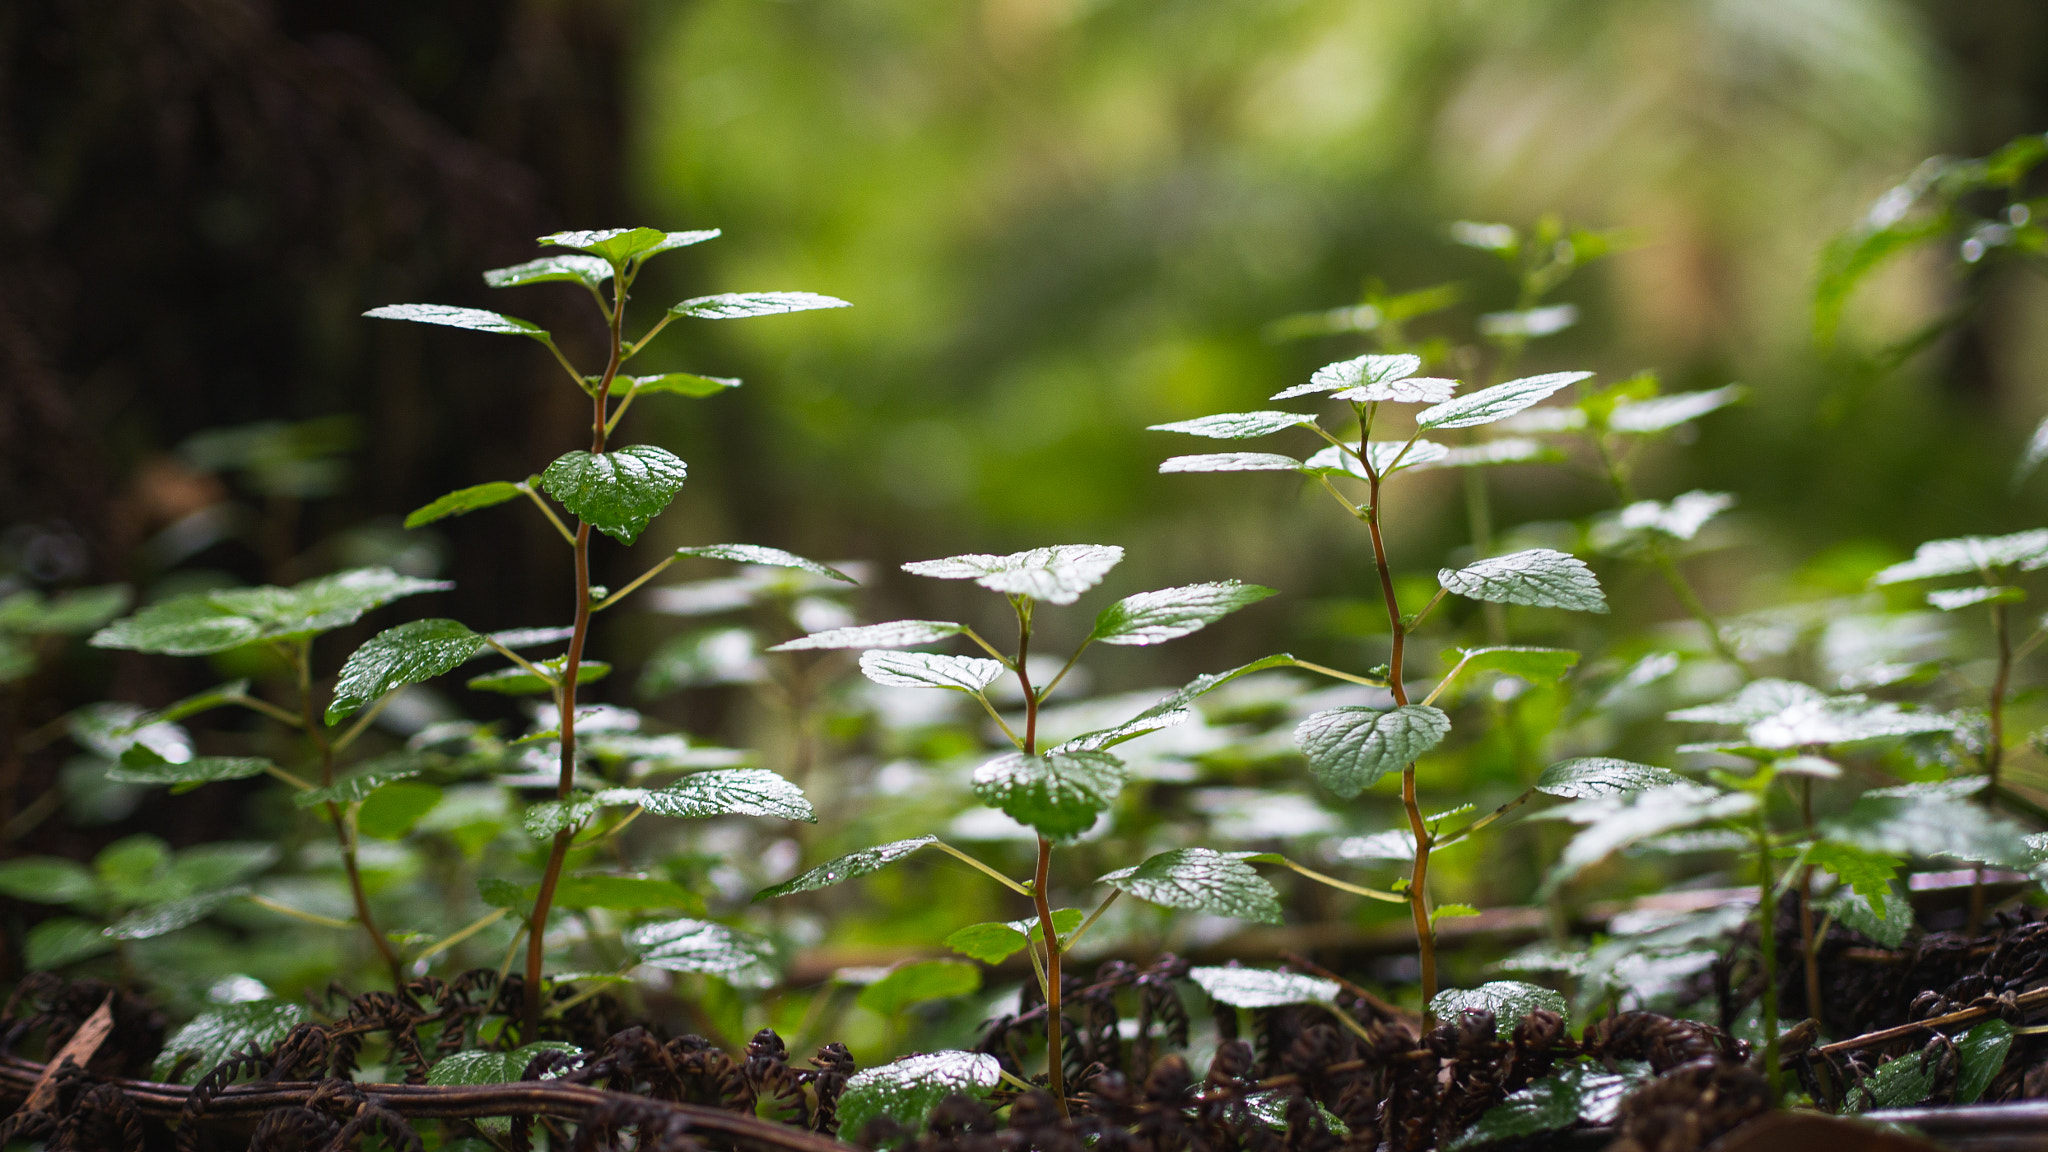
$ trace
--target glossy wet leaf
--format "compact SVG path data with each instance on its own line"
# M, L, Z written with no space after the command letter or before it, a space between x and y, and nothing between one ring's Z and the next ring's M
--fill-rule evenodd
M1159 905L1266 923L1280 923L1283 917L1276 892L1251 866L1238 857L1203 848L1185 848L1158 853L1138 865L1104 874L1098 880L1130 895Z
M93 635L89 642L92 646L176 655L202 655L234 648L261 638L264 629L259 622L214 603L208 594L200 593L172 598L146 607L127 618L113 622Z
M816 890L870 874L924 847L937 842L938 837L928 835L892 842L847 854L828 862L783 883L763 890L754 897L756 901Z
M896 969L880 980L862 989L856 1002L863 1009L885 1016L892 1016L916 1004L974 993L981 987L981 970L973 964L955 960L931 960L907 964Z
M1166 642L1192 633L1237 610L1276 594L1275 589L1232 580L1183 586L1135 594L1110 605L1099 614L1088 639L1112 645L1142 646Z
M518 484L502 481L493 481L450 492L408 514L403 523L406 529L415 529L447 517L462 515L517 499L526 491Z
M853 577L827 566L779 549L749 544L718 544L678 548L675 554L680 557L697 557L800 570L848 584L858 584Z
M631 445L607 453L571 452L555 459L542 474L542 486L579 519L627 544L633 543L651 519L663 511L685 482L687 468L683 461L664 449L651 445Z
M1455 1021L1463 1011L1485 1010L1494 1014L1498 1031L1506 1035L1529 1013L1540 1010L1555 1012L1569 1024L1570 1012L1564 997L1556 991L1520 981L1492 981L1471 989L1444 989L1431 1002L1431 1011L1440 1021Z
M573 282L596 288L612 277L612 265L602 258L586 255L558 254L541 257L518 265L488 270L481 274L486 285L493 288L504 288L551 282Z
M1151 712L1110 728L1089 732L1069 739L1049 750L1053 752L1074 751L1100 751L1153 732L1176 726L1192 718L1193 710L1183 707L1160 713Z
M471 1050L452 1053L440 1059L429 1069L426 1084L437 1086L461 1086L518 1082L535 1057L552 1052L579 1054L582 1050L574 1044L562 1041L539 1041L508 1051Z
M770 647L771 652L819 649L900 648L929 644L967 631L965 625L951 622L920 620L901 620L876 624L851 626L820 631Z
M1559 372L1513 380L1435 405L1416 414L1416 425L1422 429L1463 428L1487 424L1509 417L1542 401L1568 385L1592 377L1592 372Z
M1447 714L1429 705L1410 705L1389 709L1347 706L1314 713L1295 728L1294 742L1307 759L1312 776L1339 798L1355 797L1390 771L1398 771L1433 749L1451 729Z
M1315 423L1313 417L1297 413L1264 410L1251 412L1218 414L1182 421L1149 426L1148 430L1172 432L1216 439L1249 439Z
M703 973L717 976L740 988L766 988L775 984L774 948L767 939L717 923L693 919L679 919L636 927L626 935L626 942L636 952L640 963L670 971Z
M1620 849L1664 833L1746 815L1756 809L1756 797L1745 793L1726 793L1700 785L1684 784L1577 800L1542 815L1586 825L1565 847L1542 885L1544 895Z
M1438 574L1439 583L1449 591L1475 600L1600 613L1609 609L1596 577L1582 560L1550 549L1537 548L1478 561L1459 570L1441 569Z
M567 247L590 253L607 261L622 264L635 259L644 260L660 253L718 238L720 229L672 232L643 227L556 232L539 238L537 242L545 246Z
M1671 394L1617 405L1608 417L1607 426L1616 432L1642 434L1661 432L1696 419L1743 399L1746 391L1741 385L1729 385L1718 389Z
M316 634L352 623L370 611L401 598L454 587L451 583L404 576L386 567L353 569L302 582L289 588L270 586L217 590L177 597L148 607L97 632L90 641L93 646L180 655L199 655L222 651L256 640Z
M51 971L75 962L112 951L116 946L115 941L105 935L102 925L67 916L58 916L42 920L27 932L23 945L23 961L30 971Z
M346 805L363 799L386 784L419 776L425 770L425 761L414 754L397 753L380 757L338 777L333 785L294 793L293 800L298 807L307 808L330 802Z
M1579 662L1580 653L1566 649L1514 646L1498 646L1472 649L1461 649L1446 653L1446 659L1455 654L1459 661L1449 676L1488 671L1498 672L1535 683L1561 679Z
M1316 371L1308 383L1294 386L1273 395L1270 399L1281 400L1306 395L1326 393L1372 385L1386 385L1413 376L1422 366L1421 358L1410 353L1384 355L1367 355L1326 365Z
M1335 981L1294 973L1242 967L1195 967L1187 974L1213 1001L1239 1008L1260 1009L1299 1004L1334 1004L1342 987Z
M1975 1025L1956 1040L1957 1060L1958 1065L1954 1093L1955 1102L1960 1105L1974 1104L1980 1099L1992 1080L2002 1069L2015 1037L2014 1028L2004 1020L1992 1019Z
M951 689L971 693L978 692L998 678L1005 670L1003 663L991 659L878 649L864 652L859 661L864 676L872 682L888 687L931 688Z
M60 905L89 901L98 892L98 884L91 872L76 861L53 857L20 857L0 864L0 894L32 902Z
M1469 1129L1444 1145L1445 1152L1453 1152L1563 1129L1580 1122L1592 1124L1613 1123L1621 1097L1647 1079L1647 1066L1639 1065L1619 1073L1608 1072L1598 1063L1573 1061L1562 1066L1550 1074L1532 1081L1489 1109Z
M205 1075L228 1056L251 1048L268 1052L293 1028L310 1020L308 1009L292 1000L258 1000L232 1004L203 1012L171 1035L153 1066L152 1076L160 1080L168 1076L183 1055L196 1057L182 1080L189 1083Z
M947 936L943 942L947 947L988 964L996 964L1027 947L1027 942L1042 940L1042 925L1035 917L1026 920L982 923L966 926ZM1058 909L1053 912L1054 931L1063 938L1075 930L1083 921L1084 915L1080 909Z
M1912 559L1883 569L1871 577L1871 584L1884 585L1937 577L1987 572L1994 569L2013 567L2029 571L2048 565L2048 529L2035 529L1998 537L1971 536L1930 541L1919 545Z
M172 762L153 757L126 756L106 770L106 778L117 783L172 786L173 792L183 792L207 783L248 778L264 774L273 764L268 759L257 757L198 757L182 762Z
M645 376L623 376L615 378L614 389L620 391L618 380L628 381L631 394L671 394L694 398L705 398L742 386L742 380L679 372Z
M522 667L514 665L471 678L464 683L469 689L511 695L552 693L554 685ZM589 684L605 678L611 670L611 665L603 661L585 659L579 663L578 677L579 685ZM558 677L566 670L567 659L566 655L547 660L534 662L536 666Z
M1274 471L1290 472L1299 471L1304 462L1286 456L1268 453L1234 452L1178 456L1167 459L1157 467L1161 474L1207 472Z
M1885 795L1874 791L1859 798L1845 815L1823 823L1821 830L1825 838L1871 852L1906 858L1945 857L1972 863L2025 870L2032 867L2034 856L2020 826L1973 801L1936 794Z
M968 579L985 588L1009 595L1018 595L1057 605L1073 603L1082 593L1100 582L1122 559L1125 551L1117 545L1084 545L1047 546L1007 555L967 554L935 560L906 563L902 567L905 572L937 579Z
M406 623L376 634L354 651L340 670L324 719L331 726L393 690L437 677L470 660L487 645L484 637L452 619L425 619Z
M887 1117L912 1133L922 1130L934 1109L947 1097L958 1094L981 1100L1000 1082L1000 1064L994 1056L962 1051L944 1051L910 1056L882 1066L861 1070L849 1078L837 1104L840 1130L854 1137L874 1118Z
M1691 784L1688 779L1667 769L1609 757L1582 757L1554 763L1543 771L1534 786L1536 790L1548 795L1572 799L1612 796L1670 786Z
M580 829L596 815L599 805L588 793L565 800L545 800L528 806L522 816L522 826L532 839L547 840L565 831Z
M639 803L651 814L681 818L698 818L728 815L761 816L816 823L816 814L798 786L770 770L749 768L707 771L687 775L665 787L648 793Z
M973 774L973 789L977 799L1051 839L1064 839L1084 833L1115 800L1128 776L1121 761L1105 752L1072 750L1029 755L1020 752L1008 753L984 762Z
M1954 611L1981 603L2000 602L2010 603L2023 601L2026 595L2022 589L2009 586L1980 586L1966 588L1928 591L1925 598L1929 605L1943 611Z
M807 292L760 292L756 293L727 293L686 300L669 308L671 314L697 318L718 319L743 318L812 310L844 308L851 306L849 302L833 297Z
M493 311L436 304L414 303L381 306L362 313L365 317L406 321L451 327L489 333L522 335L545 341L551 339L547 331L528 321Z

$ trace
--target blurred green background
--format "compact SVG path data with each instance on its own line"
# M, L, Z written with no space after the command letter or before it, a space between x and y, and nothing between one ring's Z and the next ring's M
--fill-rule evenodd
M1812 299L1820 250L1930 154L1979 155L2048 124L2048 10L2024 0L1644 0L1149 2L1134 0L792 0L260 3L255 0L22 0L0 17L0 563L12 587L130 581L151 597L207 581L288 582L352 563L447 574L460 592L416 603L486 629L567 622L569 575L544 523L504 511L403 535L397 519L447 489L527 474L582 440L583 405L530 344L359 320L362 309L408 299L497 308L547 324L587 358L598 336L576 291L556 284L488 293L477 273L532 257L534 236L561 227L723 228L724 238L659 260L637 287L643 311L713 291L813 290L849 299L854 309L691 328L651 351L652 367L745 378L745 387L704 401L637 406L625 436L670 446L691 463L690 482L634 560L604 544L598 580L618 586L665 546L736 539L873 564L862 615L991 617L970 591L901 577L899 561L1085 540L1127 547L1115 592L1236 576L1285 593L1182 644L1100 660L1096 689L1154 687L1283 647L1366 665L1378 659L1363 537L1292 477L1158 477L1161 457L1194 449L1145 425L1249 407L1370 344L1358 332L1274 340L1273 320L1448 283L1459 302L1412 325L1448 374L1480 379L1498 364L1472 334L1477 316L1518 306L1505 264L1451 237L1457 220L1613 230L1621 249L1564 283L1578 323L1530 347L1518 370L1596 369L1606 383L1654 369L1670 391L1746 384L1749 400L1644 462L1644 496L1704 488L1737 493L1739 530L1691 563L1707 600L1724 611L1859 587L1871 567L1929 537L2038 525L2048 479L2010 490L2011 465L2047 407L2042 283L2019 261L1961 265L1947 242L1896 259L1850 299L1835 340L1816 340ZM62 756L21 741L77 704L110 696L157 705L213 682L203 666L86 652L10 695L0 825L55 778ZM1399 567L1426 575L1469 543L1459 476L1439 471L1411 481L1387 529ZM1612 503L1602 485L1562 469L1513 468L1490 480L1497 528L1583 516ZM663 700L653 711L734 743L779 739L734 689ZM153 815L180 845L236 828L237 807L201 792ZM677 627L618 613L596 643L633 663ZM24 844L79 855L109 833L50 821ZM1679 612L1641 580L1614 595L1650 619ZM1959 323L1902 359L1889 346L1952 311ZM296 431L219 434L273 420ZM1085 613L1047 625L1071 640Z

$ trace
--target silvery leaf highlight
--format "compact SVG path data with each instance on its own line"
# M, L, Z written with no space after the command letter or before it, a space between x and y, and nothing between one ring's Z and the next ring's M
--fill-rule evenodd
M1440 403L1417 414L1417 427L1425 429L1461 428L1488 424L1514 415L1542 401L1568 385L1592 377L1592 372L1559 372L1514 380Z
M1420 358L1411 354L1368 355L1327 365L1317 370L1307 384L1294 386L1274 395L1271 399L1280 400L1320 393L1326 393L1372 385L1390 384L1414 375L1422 367Z
M1275 471L1290 472L1301 470L1302 462L1290 457L1269 453L1234 452L1181 456L1169 458L1160 464L1158 470L1161 474L1207 472Z
M1186 848L1159 853L1136 866L1107 873L1098 880L1140 899L1165 906L1266 923L1280 923L1283 916L1276 891L1238 856L1201 848Z
M1871 578L1871 584L1884 585L1935 577L1984 572L1997 568L2016 566L2025 572L2048 566L2048 529L2035 529L1998 537L1972 536L1931 541L1918 546L1912 559L1883 569Z
M1238 1008L1257 1009L1280 1007L1297 1004L1334 1004L1341 987L1337 982L1301 974L1249 968L1217 966L1192 968L1188 975L1212 1000Z
M766 649L772 652L821 649L902 648L932 643L965 632L965 625L952 622L917 620L902 620L830 629L800 637Z
M1681 540L1692 540L1704 525L1736 503L1735 497L1728 493L1693 491L1676 497L1668 503L1651 500L1639 501L1626 506L1618 512L1618 522L1625 531L1653 531Z
M1010 595L1019 595L1057 605L1071 604L1084 592L1099 583L1123 558L1123 548L1111 545L1055 545L1007 555L967 554L935 560L906 563L902 567L906 572L938 579L970 579L984 588Z
M1148 430L1173 432L1216 439L1248 439L1311 424L1315 422L1312 416L1280 411L1256 411L1241 413L1225 413L1176 422L1150 426Z
M1388 772L1400 770L1434 748L1450 730L1450 720L1443 711L1426 705L1408 705L1385 710L1353 705L1315 713L1298 724L1293 737L1318 782L1340 798L1353 798Z
M1001 662L991 659L878 649L864 652L860 658L860 670L872 682L889 687L932 688L953 689L970 693L979 692L1006 670Z
M1112 645L1139 646L1157 644L1191 634L1237 610L1276 594L1272 588L1232 580L1170 588L1136 594L1112 604L1098 616L1089 639Z
M1741 400L1747 391L1741 385L1729 385L1714 390L1679 393L1618 405L1608 417L1608 427L1617 432L1640 434L1661 432L1693 420Z
M1478 561L1459 570L1442 569L1438 575L1441 586L1452 592L1476 600L1601 613L1609 610L1596 577L1583 561L1561 552L1538 548Z

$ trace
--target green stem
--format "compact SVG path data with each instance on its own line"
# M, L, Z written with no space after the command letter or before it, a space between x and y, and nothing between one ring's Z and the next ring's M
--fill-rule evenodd
M1121 893L1119 889L1112 889L1108 896L1097 906L1077 929L1061 943L1062 951L1070 951L1117 899Z
M527 496L542 513L564 539L574 548L576 541L575 536L529 482L519 482L515 486Z
M1063 1067L1062 998L1062 951L1049 896L1052 841L1043 835L1038 837L1038 854L1031 893L1040 923L1045 962L1044 973L1048 1034L1047 1083L1061 1118L1069 1116ZM1019 681L1027 712L1022 752L1027 756L1036 755L1036 733L1040 696L1031 686L1027 665L1032 628L1032 600L1022 596L1011 598L1019 622L1019 640L1013 668Z
M1777 896L1771 862L1772 845L1763 805L1759 803L1755 829L1759 875L1759 942L1763 982L1760 1003L1761 1024L1764 1041L1764 1067L1772 1105L1776 1106L1782 1094L1779 1043L1778 973L1775 922Z
M1312 880L1338 890L1385 902L1404 904L1409 902L1408 897L1400 894L1378 890L1352 884L1310 869L1286 857L1274 857L1272 861Z
M355 838L339 804L328 800L324 808L336 835L337 843L359 922L385 963L395 990L403 994L405 984L402 965L390 943L378 929L369 905L358 862ZM297 646L296 659L301 707L301 725L314 742L321 764L321 787L332 787L335 781L334 749L318 721L311 682L311 655L312 641L309 637Z
M935 840L931 846L941 850L984 873L1018 894L1030 897L1032 893L1030 888L1013 880L1007 876L974 857L942 841Z
M611 593L591 607L593 612L602 611L637 589L664 571L678 559L674 554L660 562L620 589Z

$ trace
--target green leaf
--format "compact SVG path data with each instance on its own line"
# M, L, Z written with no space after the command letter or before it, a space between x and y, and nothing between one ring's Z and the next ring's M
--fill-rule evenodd
M1451 592L1476 600L1601 613L1607 613L1608 607L1595 575L1583 562L1565 553L1539 548L1478 561L1459 570L1442 569L1437 576L1441 585Z
M621 265L636 259L643 261L657 254L716 238L722 233L718 229L678 232L668 232L645 227L556 232L539 238L537 242L544 245L577 249L590 253L609 262Z
M1160 713L1147 713L1111 728L1093 731L1069 739L1052 748L1049 752L1100 751L1153 732L1176 726L1192 718L1192 709L1183 707Z
M1870 851L1851 844L1822 839L1805 849L1806 865L1821 869L1833 875L1866 901L1871 913L1880 919L1887 918L1886 896L1904 861L1887 853ZM1779 850L1779 855L1797 855L1800 848L1789 846Z
M862 653L859 665L864 676L874 683L889 687L932 688L952 689L976 694L1003 674L1005 667L1001 662L991 659L876 649Z
M1736 503L1735 497L1727 493L1694 490L1680 495L1667 503L1651 500L1637 501L1621 509L1615 522L1625 532L1654 532L1679 540L1692 540L1707 523Z
M482 277L488 287L504 288L551 282L576 282L595 289L612 277L612 265L605 259L584 255L555 254L541 257L518 265L484 271Z
M2002 1020L1992 1019L1974 1026L1956 1041L1958 1064L1953 1100L1960 1105L1974 1104L1980 1099L1992 1080L2002 1069L2013 1042L2015 1033L2011 1025Z
M59 916L43 920L28 931L24 941L24 963L30 971L48 971L113 950L116 946L100 925L71 917Z
M1685 777L1666 769L1608 757L1584 757L1554 763L1543 771L1533 788L1547 795L1575 799L1610 796L1690 783Z
M851 306L849 302L833 297L807 292L762 292L758 293L727 293L690 299L669 308L670 314L697 318L716 319L743 318L811 310L845 308Z
M559 879L553 903L558 908L603 908L621 910L664 908L693 908L701 906L702 900L687 889L669 880L648 877L599 875L595 876L566 876ZM517 910L530 909L538 891L537 883L519 891L518 903L509 906Z
M1532 406L1569 385L1592 376L1592 372L1559 372L1514 380L1440 403L1416 414L1417 427L1425 430L1472 427L1498 421Z
M1457 649L1458 663L1446 677L1447 681L1464 672L1495 671L1534 683L1561 679L1579 662L1580 654L1572 650L1549 648L1513 646L1500 646L1472 649Z
M129 913L104 930L108 938L134 940L155 938L182 929L198 922L224 906L249 894L247 887L230 887L164 903Z
M1292 973L1240 967L1199 967L1189 970L1189 976L1212 1000L1234 1007L1252 1009L1272 1008L1298 1004L1334 1004L1341 987L1336 981Z
M187 1073L195 1077L205 1075L229 1056L252 1048L268 1052L295 1027L310 1020L308 1009L294 1001L260 1000L232 1004L204 1012L174 1033L166 1042L151 1072L159 1080L168 1076L183 1055L197 1057Z
M656 375L615 377L614 389L618 390L618 380L628 381L627 394L636 395L649 393L678 395L693 398L705 398L742 385L742 380L735 378L725 378L678 372Z
M1844 1111L1848 1113L1908 1107L1921 1103L1931 1096L1937 1084L1936 1070L1926 1065L1923 1052L1914 1051L1904 1054L1879 1066L1844 1101Z
M1420 439L1412 441L1378 441L1367 444L1367 456L1374 470L1383 478L1401 470L1431 466L1447 458L1452 450L1446 446L1429 440ZM1343 475L1370 481L1370 476L1352 449L1330 445L1311 455L1301 466L1303 471L1312 474Z
M588 793L565 800L546 800L529 805L522 817L522 826L534 840L547 840L564 831L579 829L596 814L599 806Z
M414 303L381 306L363 313L365 317L406 321L446 326L489 333L521 335L547 342L552 338L547 331L528 321L492 311L435 304Z
M183 792L211 782L249 778L263 774L273 766L269 759L253 757L198 757L182 762L171 762L152 755L127 755L106 770L106 779L119 783L150 785L172 785L174 792Z
M1747 793L1724 793L1709 787L1687 784L1582 799L1542 814L1546 817L1587 825L1565 848L1539 890L1545 895L1614 852L1662 833L1744 815L1756 809L1757 798Z
M1515 436L1484 441L1474 444L1449 447L1438 459L1419 466L1448 468L1465 467L1481 467L1525 463L1561 463L1567 459L1564 453L1530 437Z
M1355 797L1389 771L1399 770L1434 748L1450 730L1449 717L1441 710L1425 705L1409 705L1386 710L1351 705L1316 713L1299 723L1294 732L1294 743L1308 759L1310 771L1321 784L1340 798Z
M987 964L995 965L1027 947L1029 938L1021 931L1006 922L986 922L966 926L948 935L943 942L946 947Z
M283 853L276 843L265 841L220 841L180 850L171 861L167 873L168 879L188 890L199 892L235 884L259 874L278 862Z
M911 1133L921 1132L933 1112L947 1097L958 1094L982 1100L1001 1080L1001 1066L995 1057L977 1053L949 1050L907 1057L879 1067L862 1070L849 1078L837 1104L840 1130L849 1140L858 1139L869 1121L882 1116L892 1120Z
M299 808L309 808L329 802L345 805L362 800L384 785L419 776L424 769L424 762L419 756L407 753L398 753L379 757L340 777L330 786L300 791L293 796L294 802Z
M34 649L21 640L6 632L0 630L0 683L7 683L27 677L35 670L36 656Z
M509 695L551 693L555 685L517 665L476 676L465 682L469 689ZM608 662L585 659L579 665L578 684L588 684L607 677L612 667ZM567 654L548 660L535 662L539 668L559 676L566 670Z
M1014 751L989 760L975 770L972 787L977 798L1050 839L1065 839L1087 831L1113 802L1127 779L1125 769L1118 758L1099 751L1052 751L1036 756Z
M1920 544L1911 560L1887 567L1870 578L1873 585L1885 585L1923 579L1969 573L1987 573L1994 569L2016 566L2025 572L2048 566L2048 529L2035 529L1998 537L1964 537L1938 540Z
M20 900L59 905L78 903L92 899L98 891L98 884L90 871L75 861L52 857L23 857L0 863L0 893Z
M1315 422L1313 416L1279 411L1257 411L1253 412L1219 414L1189 420L1150 426L1148 430L1173 432L1217 439L1246 439L1270 434L1291 428L1310 425Z
M889 1018L915 1004L974 993L981 987L980 969L969 963L953 960L932 960L903 965L861 991L856 1001L859 1007Z
M1296 472L1303 468L1303 462L1287 456L1266 453L1234 452L1227 453L1187 455L1169 458L1159 465L1158 472L1162 474L1208 472L1268 471Z
M1909 901L1888 884L1877 898L1882 911L1873 911L1872 904L1852 891L1838 892L1824 905L1844 927L1868 937L1882 947L1897 948L1903 945L1917 927L1913 908Z
M435 785L416 781L404 781L390 784L376 790L364 799L355 819L360 834L374 839L395 840L404 838L421 819L438 806L443 797L443 790Z
M309 635L348 625L372 610L397 599L453 587L452 583L406 577L386 567L350 570L306 581L289 588L270 586L209 591L173 598L148 607L99 631L89 641L93 646L180 655L201 655L228 650L256 640Z
M1480 916L1480 911L1472 905L1459 903L1447 903L1436 906L1430 913L1430 922L1433 926L1438 920L1475 917Z
M1611 1073L1595 1062L1574 1061L1524 1086L1488 1110L1469 1129L1444 1145L1445 1152L1452 1152L1563 1129L1581 1121L1591 1124L1613 1123L1622 1097L1649 1077L1647 1066L1628 1061L1618 1062L1625 1066L1635 1064L1635 1070Z
M415 529L450 516L461 515L516 499L527 490L518 483L496 481L468 487L448 493L409 514L404 521L405 529Z
M1990 602L2013 603L2023 601L2025 597L2024 589L2008 586L1980 586L1958 589L1928 591L1925 598L1929 605L1943 611L1954 611L1977 604Z
M677 549L676 555L728 560L742 563L795 569L849 584L858 584L854 578L840 571L782 550L752 544L718 544Z
M1492 1013L1501 1034L1509 1033L1524 1017L1537 1010L1553 1011L1569 1023L1570 1013L1564 996L1553 990L1518 981L1494 981L1469 989L1444 989L1430 1003L1431 1012L1440 1021L1455 1022L1464 1011L1484 1010Z
M440 1059L429 1070L426 1083L432 1086L467 1086L517 1082L535 1058L545 1053L556 1052L580 1054L582 1049L571 1043L560 1041L538 1041L510 1051L486 1051L478 1050L455 1052Z
M1607 427L1616 432L1642 434L1661 432L1693 420L1736 402L1747 394L1742 385L1729 385L1714 390L1679 393L1617 405L1608 418Z
M627 934L626 941L637 953L640 963L670 971L707 973L744 988L765 988L773 985L777 977L773 964L774 950L769 940L713 922L691 919L680 919L636 927Z
M1193 633L1237 610L1276 594L1272 588L1232 580L1183 586L1136 594L1110 605L1099 614L1088 639L1108 644L1137 646L1157 644Z
M1071 604L1085 591L1099 583L1124 557L1122 547L1099 545L1057 545L1007 555L969 554L901 565L905 572L940 579L970 579L985 588L1009 595L1019 595L1057 605Z
M1735 724L1745 725L1771 718L1792 709L1805 707L1827 700L1825 694L1803 683L1766 677L1747 684L1735 695L1723 701L1669 712L1666 719L1685 722Z
M1201 848L1187 848L1158 853L1135 867L1114 871L1097 878L1121 891L1156 904L1266 923L1280 923L1283 917L1276 892L1252 867L1236 856Z
M1313 374L1309 383L1293 386L1273 395L1271 399L1278 400L1291 399L1299 396L1332 392L1375 384L1389 384L1412 376L1423 366L1420 357L1409 353L1385 355L1368 355L1326 365Z
M763 816L815 823L816 815L799 786L766 769L732 769L694 773L648 795L639 803L651 814L682 818L696 818L729 815Z
M31 634L74 634L93 631L128 609L133 594L127 585L116 584L69 591L47 601L34 591L23 591L0 602L0 630Z
M2023 829L1980 804L1941 795L1884 795L1882 790L1864 794L1842 818L1824 824L1820 830L1826 839L1872 852L1907 858L1948 857L1972 863L2026 870L2035 857L2027 845Z
M929 644L967 631L965 625L951 622L920 620L900 620L876 624L852 626L820 631L770 647L766 650L772 652L821 649L898 648Z
M542 475L542 486L578 518L627 544L633 543L649 521L666 507L685 482L686 464L671 453L653 445L631 445L614 451L596 454L585 451L567 453L550 464Z
M382 631L356 649L340 670L332 699L324 715L330 727L392 690L438 677L471 659L486 646L486 638L452 619L422 619Z
M870 874L924 847L937 842L937 836L926 836L892 842L844 855L781 884L762 890L753 898L757 901L816 890Z
M262 638L263 626L256 621L214 603L209 593L201 593L172 598L146 607L97 631L88 642L91 646L176 655L202 655L228 650Z

